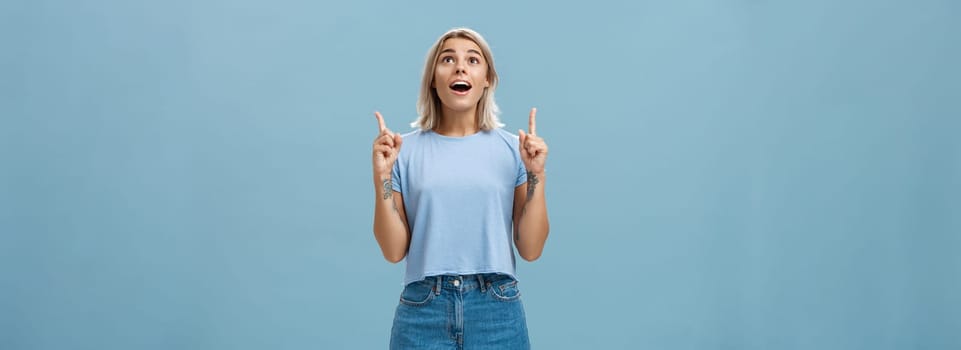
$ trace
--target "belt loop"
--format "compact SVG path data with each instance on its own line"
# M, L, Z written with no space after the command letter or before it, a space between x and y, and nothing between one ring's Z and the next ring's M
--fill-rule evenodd
M484 279L483 274L477 274L479 284L480 284L481 293L486 293L486 287Z
M440 295L441 288L442 284L442 280L441 276L436 276L435 293L435 295Z

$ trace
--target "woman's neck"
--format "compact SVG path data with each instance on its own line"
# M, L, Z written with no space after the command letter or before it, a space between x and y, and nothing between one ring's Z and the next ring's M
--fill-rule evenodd
M471 135L476 133L480 130L477 125L476 108L465 111L457 112L443 108L442 115L439 119L438 125L434 128L434 132L445 136L460 137Z

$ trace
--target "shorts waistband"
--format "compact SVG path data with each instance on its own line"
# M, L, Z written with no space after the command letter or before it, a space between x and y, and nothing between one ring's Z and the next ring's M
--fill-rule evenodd
M505 279L514 279L510 275L494 273L484 273L480 274L460 275L445 275L429 276L424 279L433 283L435 293L439 294L441 289L449 289L465 291L479 288L482 292L486 292L486 289L491 283Z

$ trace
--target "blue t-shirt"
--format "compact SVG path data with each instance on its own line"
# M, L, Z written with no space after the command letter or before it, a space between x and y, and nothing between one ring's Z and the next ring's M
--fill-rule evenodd
M518 137L499 128L463 137L447 137L428 130L419 130L403 135L403 144L392 171L393 190L402 194L411 236L406 262L405 284L418 281L430 276L448 274L502 273L515 277L515 260L512 236L514 188L527 181L526 170L518 152Z

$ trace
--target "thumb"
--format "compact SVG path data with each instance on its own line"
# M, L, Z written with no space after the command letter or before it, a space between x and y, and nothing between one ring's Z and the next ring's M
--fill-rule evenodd
M399 133L395 133L393 137L395 146L394 147L399 150L403 142L403 138L402 137Z

